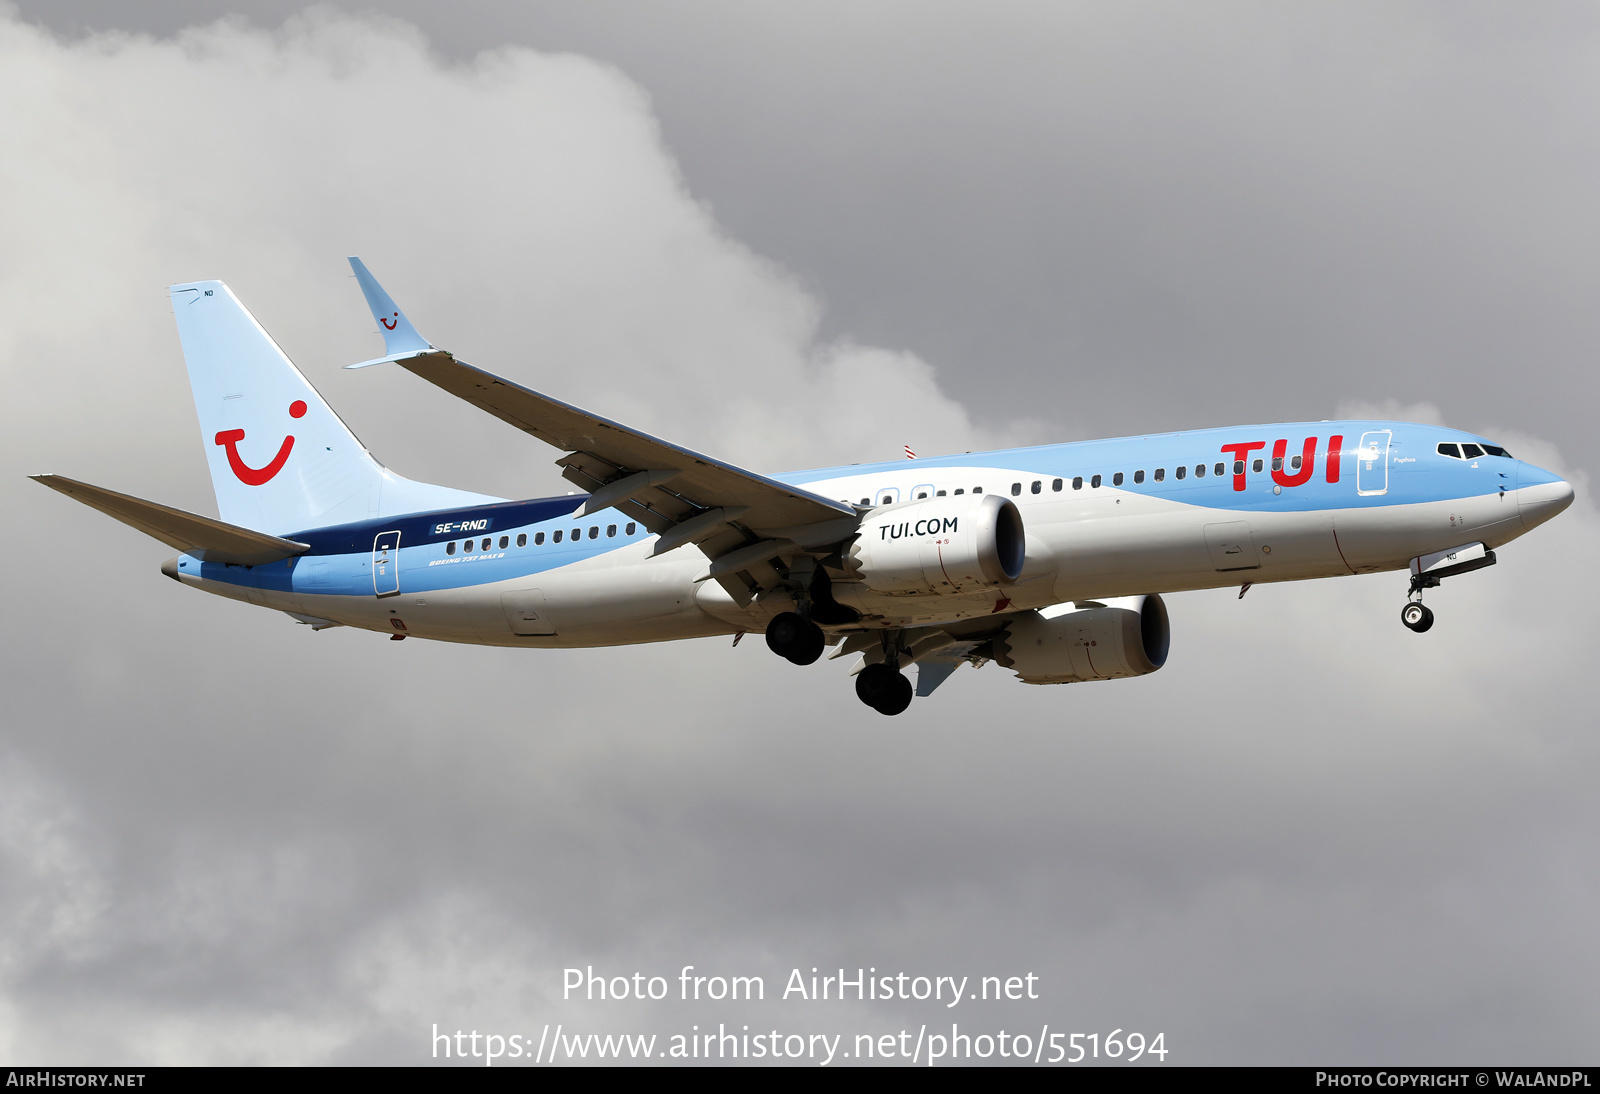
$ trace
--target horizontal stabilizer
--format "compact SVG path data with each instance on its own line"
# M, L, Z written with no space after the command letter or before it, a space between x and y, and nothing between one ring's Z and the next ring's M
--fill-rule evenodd
M35 480L108 515L182 552L207 562L247 565L259 565L299 555L308 550L309 545L236 526L57 475L35 475Z

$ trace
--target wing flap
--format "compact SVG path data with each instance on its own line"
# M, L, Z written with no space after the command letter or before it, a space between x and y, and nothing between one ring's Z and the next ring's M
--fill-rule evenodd
M57 475L35 475L32 479L108 515L180 551L205 561L246 565L259 565L295 556L309 550L309 545L236 526Z

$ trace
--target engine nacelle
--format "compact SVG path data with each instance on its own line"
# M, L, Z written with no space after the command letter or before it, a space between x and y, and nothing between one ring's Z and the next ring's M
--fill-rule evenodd
M997 662L1015 671L1023 682L1033 684L1067 683L1145 675L1164 666L1171 642L1168 615L1160 595L1146 595L1046 609L1046 615L1036 611L1022 613L1008 623L1006 633L993 641Z
M900 595L967 593L1010 584L1021 575L1026 556L1024 529L1017 507L1009 500L997 495L970 494L935 498L891 507L865 516L847 555L848 564L874 593Z

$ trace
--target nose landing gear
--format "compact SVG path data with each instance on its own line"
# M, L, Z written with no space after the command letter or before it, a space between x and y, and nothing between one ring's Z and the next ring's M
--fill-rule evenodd
M1487 549L1483 543L1478 542L1413 558L1410 562L1411 578L1408 593L1408 603L1403 607L1401 615L1403 624L1414 632L1421 633L1430 629L1434 621L1433 612L1422 604L1422 595L1424 590L1438 587L1444 578L1474 571L1497 563L1495 553Z
M1421 633L1430 629L1434 622L1434 613L1418 600L1407 603L1402 610L1401 616L1403 624L1414 632Z

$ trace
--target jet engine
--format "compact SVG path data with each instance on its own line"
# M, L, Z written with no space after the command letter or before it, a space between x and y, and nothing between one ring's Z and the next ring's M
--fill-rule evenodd
M1044 684L1078 682L1144 675L1160 669L1167 659L1170 640L1169 617L1160 595L1147 595L1093 602L1087 601L1019 614L1008 623L1005 633L994 640L995 659L1027 684Z
M847 566L874 593L894 595L967 593L1010 584L1021 575L1026 554L1023 524L1015 504L999 495L972 494L941 497L890 507L868 514L861 522L856 540L846 551Z

